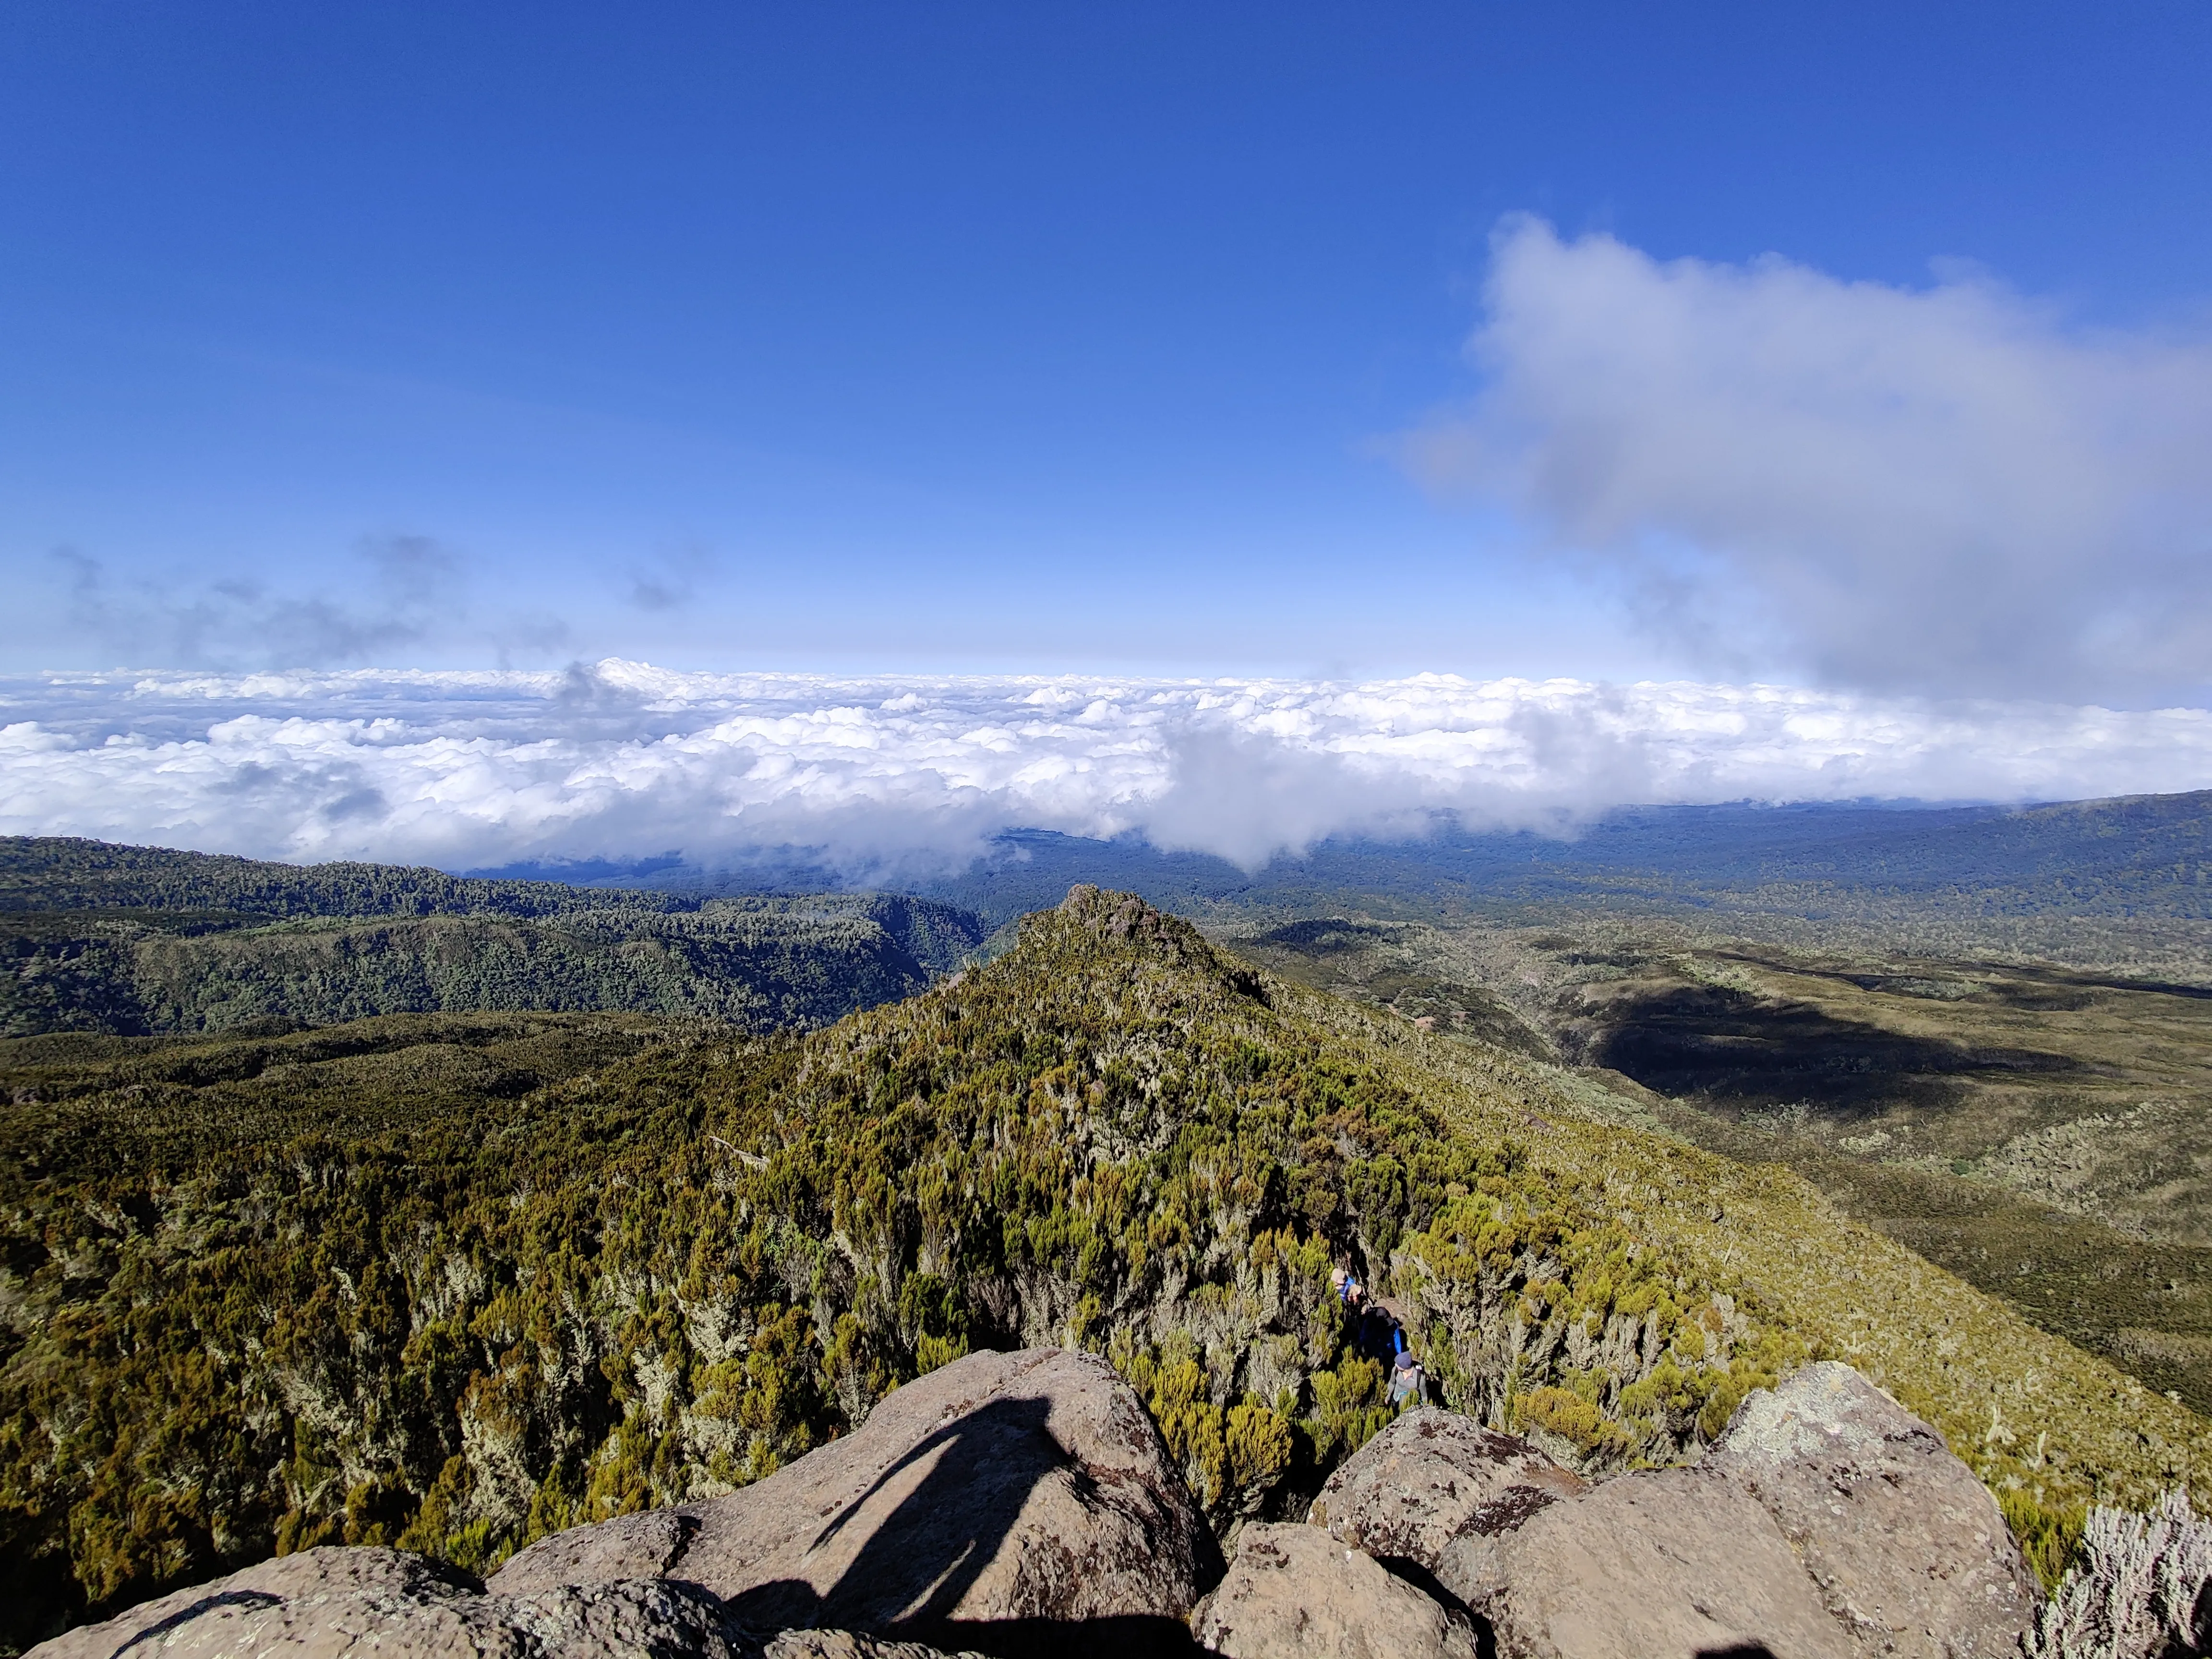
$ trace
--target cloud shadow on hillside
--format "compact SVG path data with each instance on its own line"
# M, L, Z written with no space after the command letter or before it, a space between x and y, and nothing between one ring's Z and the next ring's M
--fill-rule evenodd
M1936 1110L1955 1103L1960 1092L1956 1079L1976 1073L2071 1072L2081 1064L2064 1056L2035 1050L1970 1046L1946 1039L1916 1036L1834 1017L1803 1003L1770 1003L1729 991L1685 987L1652 994L1608 1011L1607 1028L1592 1044L1589 1058L1661 1093L1751 1105L1803 1103L1822 1115L1850 1120L1869 1115L1904 1101Z

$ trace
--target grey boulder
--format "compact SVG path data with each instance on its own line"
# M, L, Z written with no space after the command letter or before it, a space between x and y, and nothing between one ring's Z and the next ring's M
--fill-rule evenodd
M1798 1553L1825 1605L1868 1652L1942 1659L2014 1653L2034 1614L2035 1595L2026 1565L1991 1494L1933 1430L1846 1364L1824 1363L1806 1366L1774 1390L1754 1392L1741 1406L1706 1464L1757 1497Z
M1237 1559L1192 1623L1198 1642L1226 1659L1476 1659L1476 1641L1469 1626L1449 1616L1437 1602L1396 1577L1365 1554L1336 1541L1316 1526L1249 1524L1243 1528Z
M897 1389L878 1404L861 1427L738 1492L665 1512L673 1526L643 1527L637 1517L555 1535L519 1553L489 1581L501 1592L661 1575L703 1586L746 1628L762 1632L825 1626L951 1647L1158 1646L1188 1639L1184 1623L1218 1554L1181 1476L1137 1397L1102 1359L1063 1349L975 1353Z
M1492 1537L1464 1532L1446 1549L1436 1575L1444 1588L1490 1623L1498 1659L1697 1659L1699 1655L1765 1653L1772 1659L1855 1659L1855 1648L1825 1608L1767 1510L1743 1488L1705 1470L1693 1468L1626 1475L1538 1509L1516 1528Z
M1466 1531L1490 1536L1512 1529L1547 1504L1585 1491L1587 1483L1524 1440L1485 1428L1464 1414L1424 1407L1401 1415L1346 1462L1327 1481L1308 1516L1333 1539L1377 1558L1411 1563L1433 1573L1452 1540Z
M696 1516L670 1509L634 1514L550 1534L520 1551L490 1577L489 1586L508 1594L626 1579L656 1579L666 1577L700 1528Z
M326 1659L372 1654L511 1659L752 1659L758 1648L730 1627L713 1599L691 1585L640 1580L547 1589L520 1595L488 1595L468 1576L414 1556L380 1548L322 1547L259 1564L225 1578L141 1605L105 1623L80 1628L30 1650L35 1659L108 1659L118 1655L228 1656L279 1650L289 1659Z

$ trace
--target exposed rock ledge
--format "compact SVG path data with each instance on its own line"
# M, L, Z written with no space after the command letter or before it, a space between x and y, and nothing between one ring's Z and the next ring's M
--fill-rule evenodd
M387 1549L313 1549L144 1606L32 1650L38 1659L139 1659L139 1656L451 1654L536 1659L923 1659L945 1648L1010 1656L1212 1650L1232 1659L1341 1656L1346 1659L1599 1659L1760 1654L1790 1659L1890 1654L1950 1659L2014 1652L2033 1611L2028 1577L1991 1498L1932 1432L1846 1366L1819 1364L1747 1402L1720 1445L1696 1468L1633 1474L1591 1487L1525 1443L1438 1411L1404 1415L1334 1474L1304 1525L1248 1524L1226 1568L1137 1398L1096 1358L1056 1349L974 1355L896 1391L859 1430L738 1494L553 1535L517 1555L486 1583Z

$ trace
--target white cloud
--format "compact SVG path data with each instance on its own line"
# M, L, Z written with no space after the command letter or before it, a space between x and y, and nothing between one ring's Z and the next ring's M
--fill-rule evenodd
M376 671L232 676L52 674L0 686L0 832L77 835L298 860L358 857L468 867L536 859L629 859L677 848L704 863L775 848L811 848L855 872L960 863L1001 829L1033 826L1098 836L1139 830L1160 845L1215 852L1251 865L1334 832L1412 830L1440 808L1487 823L1547 826L1618 803L1883 797L2050 799L2212 787L2212 713L2194 708L2142 713L2020 702L1950 703L1759 686L1418 678L1366 684L1019 678L895 679L682 673L612 659L563 674Z
M1547 224L1518 219L1501 228L1473 356L1486 382L1472 409L1440 421L1411 443L1416 465L1432 480L1502 498L1543 528L1556 547L1626 564L1653 624L1723 662L1796 663L1829 683L1922 693L2138 697L2192 692L2212 680L2212 345L2203 338L2087 331L1985 279L1967 274L1922 291L1840 280L1772 256L1740 267L1685 259L1663 264L1602 234L1563 242Z

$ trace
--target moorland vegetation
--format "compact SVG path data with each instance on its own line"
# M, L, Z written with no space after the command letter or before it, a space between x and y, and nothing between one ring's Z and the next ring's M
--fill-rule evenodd
M1497 1041L1645 1090L1648 1109L1673 1132L1737 1159L1785 1163L1843 1209L1998 1297L2043 1328L2092 1349L2199 1410L2212 1409L2212 1185L2199 1131L2212 1102L2212 988L2090 972L2043 963L1784 947L1670 921L1559 913L1538 926L1390 922L1347 916L1238 930L1232 943L1275 971L1474 1039Z
M1667 1134L1633 1085L1310 990L1234 958L1130 896L1079 889L996 960L813 1033L761 1035L610 1015L387 1020L282 1036L38 1037L6 1045L0 1165L14 1171L0 1215L0 1596L12 1642L313 1541L393 1542L480 1569L560 1527L737 1487L854 1425L887 1390L975 1346L1063 1342L1106 1354L1140 1393L1214 1524L1292 1511L1386 1416L1381 1367L1351 1346L1328 1273L1344 1264L1392 1297L1444 1403L1528 1434L1588 1470L1678 1462L1716 1434L1745 1393L1816 1355L1852 1362L1937 1426L1990 1485L2049 1569L2080 1506L2096 1497L2142 1507L2166 1486L2212 1477L2212 1432L2201 1419L1842 1214L1788 1170L1741 1165Z

